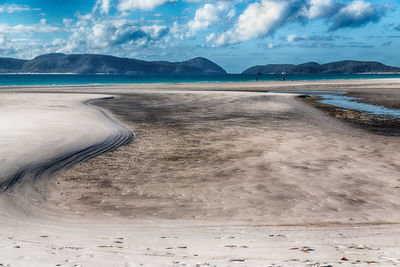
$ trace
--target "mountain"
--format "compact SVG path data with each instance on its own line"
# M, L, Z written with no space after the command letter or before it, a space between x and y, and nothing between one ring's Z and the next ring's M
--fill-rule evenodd
M26 60L15 59L11 58L0 58L0 73L15 72L19 71L26 61Z
M145 61L136 59L122 58L107 55L87 54L74 54L68 55L60 53L52 53L39 56L31 60L23 60L8 58L0 58L0 73L80 73L78 74L100 73L144 74L145 75L161 74L170 75L178 74L185 75L207 75L226 74L225 70L210 60L200 57L195 58L187 61L181 62L153 61Z
M292 74L345 74L368 73L400 73L400 68L396 67L388 66L378 62L359 61L347 60L345 61L341 61L324 64L319 64L315 62L310 62L302 64L297 65L289 64L271 64L263 66L257 66L249 68L241 74L279 74L283 73Z

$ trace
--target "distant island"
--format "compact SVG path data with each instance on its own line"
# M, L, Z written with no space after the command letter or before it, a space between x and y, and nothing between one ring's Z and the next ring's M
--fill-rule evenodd
M365 74L372 73L370 74L379 73L400 73L400 68L391 66L385 65L379 62L359 61L350 60L341 61L328 63L324 64L319 64L315 62L311 62L297 65L289 64L271 64L263 66L255 66L247 69L241 74Z
M70 54L54 53L39 56L31 60L25 60L10 58L0 58L0 73L66 73L89 74L107 73L108 74L127 74L150 75L213 75L226 74L225 70L213 62L205 58L199 57L189 60L181 62L153 61L146 61L135 59L123 58L106 55L90 54Z
M223 75L228 73L222 67L211 61L202 57L198 57L182 62L154 61L147 61L136 59L115 57L115 56L96 54L74 54L52 53L38 56L33 59L29 60L10 58L0 58L0 73L30 73L35 74L39 73L60 74L66 73L81 74L125 74L148 75ZM395 67L372 61L363 61L345 60L323 64L319 64L315 62L310 62L296 65L294 64L270 64L262 66L261 65L248 68L242 74L256 75L269 74L377 74L400 73L400 67Z

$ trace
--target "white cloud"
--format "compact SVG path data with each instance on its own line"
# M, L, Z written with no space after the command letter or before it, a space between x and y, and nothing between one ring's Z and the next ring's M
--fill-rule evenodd
M7 40L6 39L6 35L4 34L0 34L0 45L1 45L5 44Z
M340 9L335 19L333 24L330 29L332 30L336 30L343 27L356 27L364 25L370 22L377 22L386 10L387 6L380 9L376 6L370 3L366 2L362 0L355 0L347 5Z
M313 41L333 41L335 38L333 36L329 36L311 35L290 35L286 36L285 40L290 43L292 42L296 42Z
M0 5L0 13L8 13L10 14L15 12L32 11L32 10L37 11L41 9L37 8L32 8L28 6L24 5L8 4L2 4L4 5Z
M235 43L249 40L251 39L265 36L271 33L278 27L284 24L288 20L290 9L290 4L286 1L280 1L282 2L262 0L261 2L250 4L244 12L240 15L238 20L233 29L228 30L219 35L214 38L214 45L218 46L222 45Z
M127 12L135 10L152 10L157 7L163 5L167 3L173 3L179 0L120 0L116 8L121 12ZM113 0L97 0L96 6L100 6L101 12L107 14L110 8L110 2ZM201 0L182 0L185 2L194 3L217 2L222 0L211 0L207 1ZM243 0L225 0L225 2L240 2Z
M101 9L102 13L108 14L109 13L110 5L110 0L102 0L102 2Z
M297 35L288 35L286 38L286 39L288 42L292 42L296 40L298 37Z
M70 27L72 25L73 21L73 19L68 19L64 18L62 21L65 27Z
M333 23L330 28L331 31L346 27L359 27L371 22L377 22L385 13L388 7L375 5L363 0L345 1L339 0L261 0L259 2L251 3L239 17L236 23L232 28L218 34L208 36L206 40L214 46L220 46L242 42L257 38L265 37L272 34L279 28L291 22L302 22L320 18L333 19Z
M216 24L228 21L235 16L235 10L232 4L228 2L224 1L222 2L218 2L214 4L207 3L203 6L197 10L195 16L193 20L189 21L187 25L191 33L194 33L200 30L207 28Z
M212 33L206 37L206 42L209 42L215 39L215 33Z
M123 12L125 11L138 10L151 10L158 6L165 4L167 2L172 2L172 0L120 0L120 1L117 7L119 11Z
M170 27L162 25L163 21L150 21L145 19L139 20L129 20L120 13L113 15L108 15L113 4L113 0L98 0L90 13L84 14L76 13L74 19L66 18L62 20L63 26L57 27L50 25L46 19L42 18L39 23L30 25L16 25L0 24L0 52L2 56L9 55L20 58L30 58L40 54L54 52L77 53L94 53L109 54L123 56L143 55L143 49L150 51L159 51L158 47L168 47L167 43L171 43L172 35L168 36L170 32ZM49 42L40 38L36 33L48 33L56 31L63 32L65 37L59 37ZM115 0L115 4L119 3ZM28 45L30 49L26 49Z
M42 32L46 33L52 32L61 31L62 29L45 24L41 23L40 24L28 25L19 25L11 26L7 24L0 24L0 33L15 34L29 34Z
M137 49L159 41L169 33L169 27L158 25L140 25L138 22L125 19L113 19L105 20L93 18L89 19L82 17L74 25L70 25L70 30L72 33L62 46L57 51L69 53L76 52L95 52L117 54L117 52L127 51Z
M49 53L54 51L54 45L50 43L51 44L41 42L37 40L29 38L17 37L12 37L12 35L4 35L5 39L4 43L0 47L0 52L2 56L16 57L28 59L33 57L39 54ZM29 49L27 49L27 44L29 44ZM1 33L0 38L1 39Z
M100 13L104 14L108 14L110 9L111 1L112 0L97 0L95 5L94 6L93 11L100 10Z
M332 0L309 0L305 5L302 11L304 17L308 19L314 19L324 17L331 15L337 11L342 5L340 2Z

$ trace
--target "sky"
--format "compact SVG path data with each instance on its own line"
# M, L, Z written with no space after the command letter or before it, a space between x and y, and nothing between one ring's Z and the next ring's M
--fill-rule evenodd
M289 63L297 64L312 61L320 63L349 59L378 61L391 65L400 66L400 0L208 0L20 0L6 1L0 0L0 57L9 57L31 59L38 55L49 53L93 53L148 60L184 61L199 56L205 57L217 63L231 73L239 73L251 66L258 65Z

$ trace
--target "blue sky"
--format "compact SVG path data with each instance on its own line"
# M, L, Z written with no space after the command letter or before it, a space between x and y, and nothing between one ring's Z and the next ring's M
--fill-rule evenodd
M274 63L302 63L312 61L320 63L345 59L375 60L400 67L400 0L227 0L223 1L179 0L24 0L5 1L0 0L0 57L32 58L40 54L57 52L68 53L97 53L148 60L160 60L179 61L201 56L211 59L232 73L238 73L250 66Z

